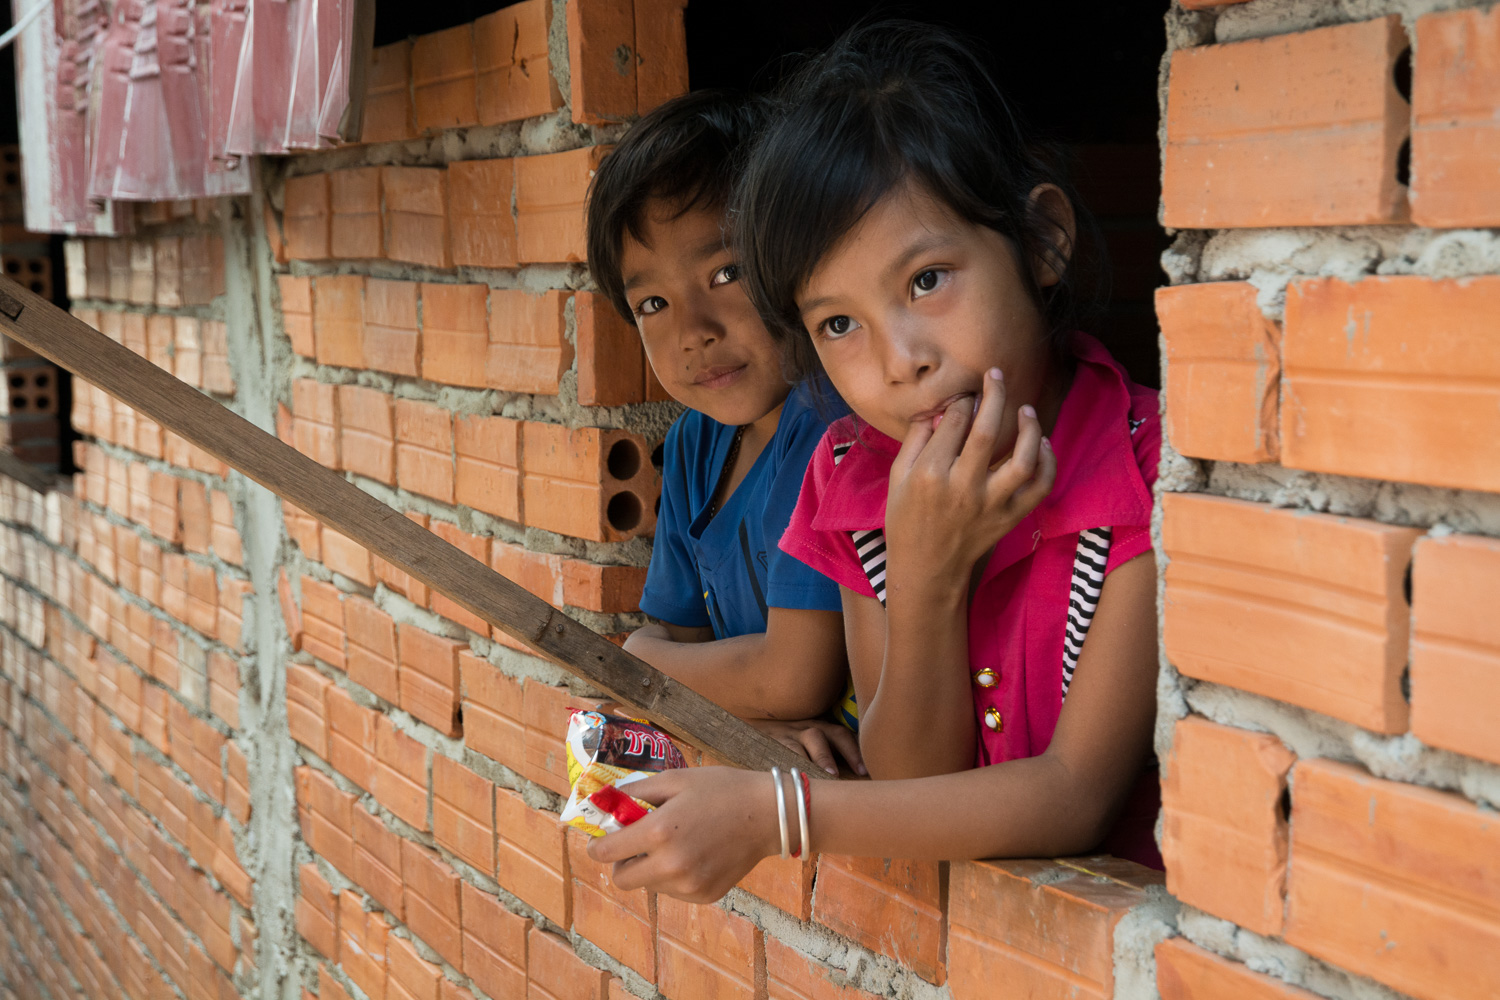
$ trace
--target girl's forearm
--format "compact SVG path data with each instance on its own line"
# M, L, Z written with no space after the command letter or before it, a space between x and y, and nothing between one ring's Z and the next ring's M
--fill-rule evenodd
M814 717L826 707L830 696L816 684L790 682L791 665L783 658L768 655L767 634L756 633L707 642L685 643L646 633L636 633L626 640L625 649L734 714L746 718L804 719Z
M868 707L861 706L861 749L872 776L882 779L916 778L965 770L973 766L976 736L969 680L966 595L960 594L909 600L892 592L886 615L886 647L879 685ZM946 720L944 725L933 726L934 719Z
M814 851L863 856L939 860L1047 856L1084 852L1097 845L1107 832L1114 808L1100 803L1109 795L1077 782L1060 762L1044 755L954 774L900 781L820 781L812 783L811 841Z

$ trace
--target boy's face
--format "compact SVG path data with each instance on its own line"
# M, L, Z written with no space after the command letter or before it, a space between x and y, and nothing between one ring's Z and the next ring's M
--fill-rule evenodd
M648 206L642 243L625 236L622 257L623 286L644 343L647 357L663 387L678 401L726 425L748 425L767 415L785 400L790 388L784 376L780 351L738 282L738 265L724 243L722 211L696 208L678 215L674 206L655 201Z

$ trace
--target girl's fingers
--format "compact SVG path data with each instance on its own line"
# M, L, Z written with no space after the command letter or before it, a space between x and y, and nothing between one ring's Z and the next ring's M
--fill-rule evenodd
M1055 482L1057 471L1057 459L1051 447L1049 439L1042 437L1040 445L1036 472L1030 482L1024 484L1011 496L1011 508L1022 513L1028 513L1038 505L1050 492Z
M651 856L641 855L615 862L611 874L611 882L619 891L628 892L640 888L653 882Z
M994 455L1003 423L1006 396L1001 369L992 367L985 375L982 392L967 439L964 443L957 463L963 471L977 478L984 476L994 459Z
M857 737L848 729L842 725L830 724L827 731L827 735L837 750L849 764L852 770L859 775L867 775L867 770L864 764Z
M924 452L945 469L951 466L962 452L966 438L970 431L977 401L972 396L962 396L947 406L936 429L932 433L931 445Z
M799 751L808 757L810 761L830 774L837 775L838 771L832 748L826 735L817 727L808 727L797 734L800 741Z
M902 478L908 473L931 439L934 432L930 422L924 420L911 423L896 457L893 462L891 481L894 482Z
M1017 437L1011 456L999 466L990 471L987 484L990 501L1003 503L1022 488L1035 474L1038 466L1042 436L1040 423L1034 408L1028 404L1019 408Z

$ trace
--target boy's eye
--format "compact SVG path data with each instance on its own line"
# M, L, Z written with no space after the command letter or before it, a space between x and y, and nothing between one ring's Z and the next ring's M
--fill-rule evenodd
M651 296L641 301L636 310L637 315L650 315L666 307L666 300L660 296Z
M859 328L859 324L847 315L838 315L825 320L820 326L819 331L825 338L836 339L844 336Z
M737 264L728 264L716 271L711 280L711 286L719 286L737 281L740 276L740 266Z
M935 290L940 286L944 272L935 268L929 268L918 273L912 281L913 297L921 297Z

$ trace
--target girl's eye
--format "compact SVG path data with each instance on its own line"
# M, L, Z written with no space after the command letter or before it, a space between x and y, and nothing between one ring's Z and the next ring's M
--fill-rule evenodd
M921 297L935 290L940 286L944 272L934 268L929 268L918 273L913 280L912 286L913 290L913 297Z
M716 271L713 276L710 282L711 286L718 286L728 284L737 281L740 276L740 268L738 264L728 264Z
M651 296L641 301L636 310L637 315L650 315L655 313L666 307L666 300L660 296Z
M859 328L859 324L847 315L837 315L826 320L819 326L819 331L822 336L829 339L838 339L850 333Z

